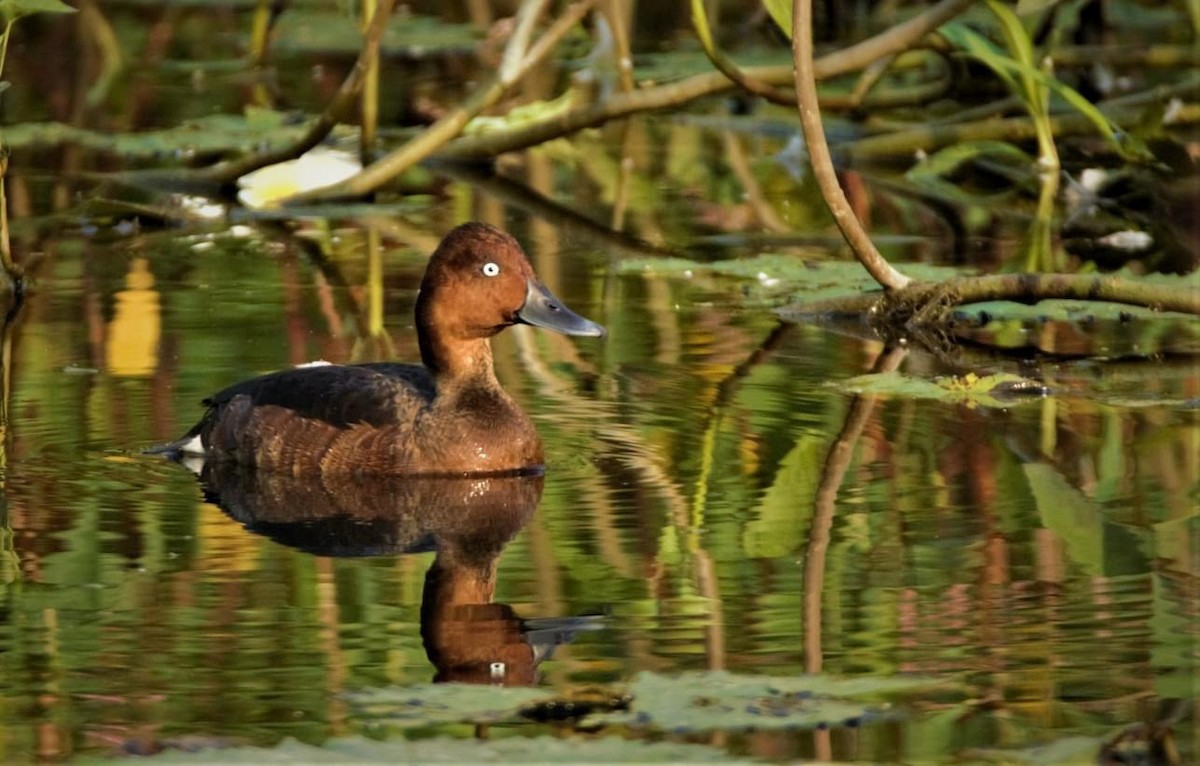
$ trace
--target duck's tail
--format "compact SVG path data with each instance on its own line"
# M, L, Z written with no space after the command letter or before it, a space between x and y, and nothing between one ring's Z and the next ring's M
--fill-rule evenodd
M200 429L198 425L178 439L168 443L152 446L143 450L143 454L154 455L162 455L168 459L178 461L186 457L199 456L205 455L205 449L200 436Z

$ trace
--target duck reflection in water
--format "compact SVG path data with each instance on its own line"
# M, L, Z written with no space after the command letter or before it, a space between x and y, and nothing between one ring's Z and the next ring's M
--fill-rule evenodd
M261 471L229 462L206 462L199 470L206 497L252 532L315 555L338 557L382 556L436 551L436 556L425 578L421 611L421 632L427 655L437 670L433 680L520 686L537 682L537 666L578 632L603 627L603 617L591 616L523 620L508 605L493 602L498 560L505 546L530 520L542 495L542 473L466 478L428 477L357 477L344 475L304 478Z

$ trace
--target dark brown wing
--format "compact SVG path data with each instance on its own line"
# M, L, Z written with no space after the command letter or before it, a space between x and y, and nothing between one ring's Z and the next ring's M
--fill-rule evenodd
M273 405L291 410L302 417L321 421L340 428L361 423L376 427L389 425L413 416L416 410L428 404L434 396L434 383L428 372L422 366L391 363L377 363L362 365L324 365L284 370L237 383L204 400L210 411L217 411L235 397L243 395L250 397L252 406Z

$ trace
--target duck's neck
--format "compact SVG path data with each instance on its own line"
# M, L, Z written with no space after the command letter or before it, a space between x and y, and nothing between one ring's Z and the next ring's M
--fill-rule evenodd
M494 373L492 352L489 338L448 341L434 330L420 333L420 350L423 363L437 381L438 387L481 386L490 388L498 385Z

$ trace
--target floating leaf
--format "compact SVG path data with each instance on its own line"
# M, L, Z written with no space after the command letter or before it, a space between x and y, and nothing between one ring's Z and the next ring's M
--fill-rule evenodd
M292 142L304 132L305 125L295 124L284 127L268 127L235 115L215 115L179 124L174 128L133 133L114 133L88 130L61 123L25 123L4 127L4 142L14 149L73 144L94 151L107 151L128 159L143 158L164 161L172 159L187 160L198 154L213 154L239 150L248 151L274 148Z
M639 673L630 690L632 701L627 711L601 714L585 719L589 724L620 725L680 733L719 730L810 728L832 726L856 726L867 721L894 715L889 705L857 701L863 698L874 700L944 684L933 679L895 676L886 678L864 677L846 679L818 675L776 678L764 676L739 675L719 671L684 673L674 677L647 672Z
M930 380L897 372L888 372L859 376L840 382L839 386L855 393L868 394L890 394L908 398L925 399L962 403L971 406L998 407L1009 407L1017 403L1031 401L1046 395L1048 391L1042 384L1010 373L1001 373L979 376L972 373L962 376L947 376Z
M803 296L804 302L855 295L879 286L857 262L809 260L791 255L767 253L752 257L705 263L678 258L632 258L621 261L616 268L622 273L669 275L691 277L703 274L754 280L773 295ZM968 270L924 264L899 264L905 272L917 280L938 281L969 274ZM787 318L788 309L781 309L780 314Z
M314 54L336 52L357 53L362 46L363 36L359 21L348 14L314 9L293 9L280 16L272 35L272 50L278 54L310 56ZM397 14L391 19L380 43L380 53L385 56L402 55L409 58L419 58L456 53L465 55L472 54L480 34L473 25L447 23L433 16L414 14Z
M363 168L358 158L351 153L319 146L295 159L264 167L238 178L238 199L246 206L252 208L267 208L277 206L280 201L299 193L338 183L360 172Z
M518 718L522 709L529 705L549 700L556 695L552 690L526 687L488 686L450 683L446 684L429 684L373 690L350 695L351 702L369 718L395 726L406 727L420 727L438 723L490 723Z
M954 311L955 333L961 338L1004 348L1035 348L1051 353L1067 353L1078 356L1115 357L1149 356L1162 353L1193 354L1200 353L1200 319L1188 314L1160 311L1110 302L1057 299L1025 304L1008 301L991 301L960 307ZM1194 278L1169 275L1148 275L1137 280L1193 290L1200 286Z

